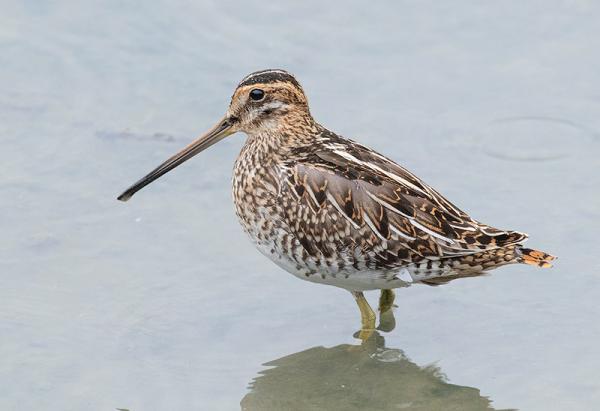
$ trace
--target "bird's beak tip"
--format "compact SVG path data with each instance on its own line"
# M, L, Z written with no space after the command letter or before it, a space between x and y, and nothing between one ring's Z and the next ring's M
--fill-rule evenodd
M117 200L124 202L127 202L132 196L132 195L128 193L124 193L117 197Z

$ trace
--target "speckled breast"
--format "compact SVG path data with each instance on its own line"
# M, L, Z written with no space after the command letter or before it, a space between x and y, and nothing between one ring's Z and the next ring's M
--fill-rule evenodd
M327 236L331 246L328 255L309 253L302 243L302 235L297 234L297 225L309 223L310 215L296 200L287 182L289 170L266 155L250 141L242 150L234 166L233 179L233 197L237 216L244 230L249 236L259 251L285 270L304 280L355 290L362 290L405 286L411 282L410 275L400 269L390 270L382 270L368 264L368 256L357 246L353 248L349 247L345 240L352 235L345 221L338 219L337 224ZM328 209L323 209L319 218L324 218L328 213ZM337 215L333 208L330 213Z
M301 253L302 246L291 233L285 219L285 214L279 198L281 192L280 187L281 170L263 151L264 147L256 148L257 143L251 141L244 146L234 166L232 186L232 191L235 208L241 226L255 244L259 251L286 270L298 276L303 276L307 271L307 267L301 261L297 261L295 256Z

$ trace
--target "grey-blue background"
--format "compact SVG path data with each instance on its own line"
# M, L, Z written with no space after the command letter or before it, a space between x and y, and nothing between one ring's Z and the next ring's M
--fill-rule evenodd
M481 221L530 233L530 245L560 256L555 268L543 271L527 266L508 266L487 277L462 280L437 288L418 286L398 292L395 330L383 335L389 352L401 351L421 368L434 363L453 385L474 387L497 408L551 410L600 408L600 269L597 234L600 229L600 3L592 1L534 1L264 2L202 1L104 2L3 0L0 18L0 229L0 410L95 410L238 409L250 383L269 361L321 346L357 345L358 312L350 295L341 290L299 281L264 259L247 240L236 222L230 195L231 167L245 136L233 136L150 186L126 205L115 200L118 193L206 129L223 114L237 81L253 70L278 67L295 73L307 92L315 118L327 127L379 150L404 165ZM388 367L376 378L357 375L351 383L367 389L391 387L377 394L389 409L430 409L393 398L397 375ZM345 388L349 373L344 371L322 380L323 391L306 390L309 405L287 404L288 409L337 409L326 392ZM325 359L309 350L304 366L353 367L352 355ZM260 393L265 404L279 402L283 388L264 384ZM369 410L373 400L365 394L353 403L357 409ZM303 390L302 372L293 368L291 386Z

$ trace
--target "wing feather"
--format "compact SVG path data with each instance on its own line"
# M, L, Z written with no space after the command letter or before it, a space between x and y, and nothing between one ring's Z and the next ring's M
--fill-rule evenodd
M527 237L522 233L497 229L474 220L432 188L402 167L385 157L349 140L340 139L334 141L330 138L327 145L321 144L288 164L288 189L293 189L299 207L309 207L309 222L294 224L305 239L319 237L316 243L307 248L310 254L325 247L330 253L332 246L326 246L323 239L332 238L331 230L347 231L345 226L349 224L350 234L344 241L359 245L366 251L372 250L379 258L390 259L393 255L397 260L407 261L425 258L444 258L475 253L524 241Z

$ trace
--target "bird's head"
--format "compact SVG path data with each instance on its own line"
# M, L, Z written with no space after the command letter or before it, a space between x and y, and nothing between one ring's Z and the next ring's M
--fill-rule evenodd
M249 135L255 135L272 132L288 126L296 120L310 118L308 103L302 87L292 75L282 70L265 70L250 74L241 81L233 95L225 118L232 119L233 127L236 131L241 131Z
M255 72L245 77L236 88L225 116L215 126L133 185L117 198L122 201L127 201L138 191L147 185L197 154L230 135L240 131L252 136L268 136L288 134L292 130L304 127L311 127L314 123L310 114L306 97L300 85L292 75L283 70L273 69Z

